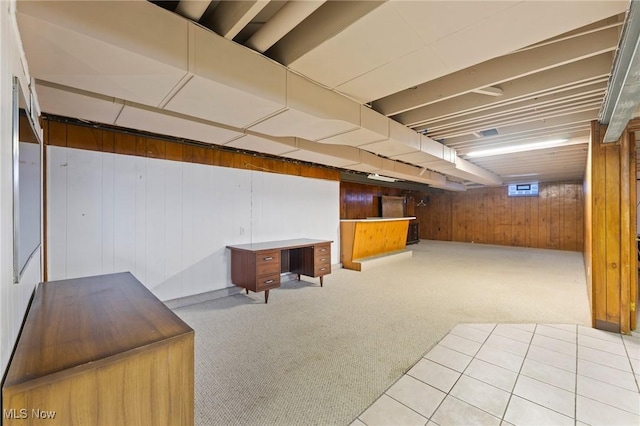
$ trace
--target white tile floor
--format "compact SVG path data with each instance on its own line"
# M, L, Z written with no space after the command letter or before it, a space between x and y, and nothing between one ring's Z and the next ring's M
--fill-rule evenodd
M353 422L352 426L405 425L615 425L640 425L640 337L619 335L581 326L560 324L462 324L457 326Z

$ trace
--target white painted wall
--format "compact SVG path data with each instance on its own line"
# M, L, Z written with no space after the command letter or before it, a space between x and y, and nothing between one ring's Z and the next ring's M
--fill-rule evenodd
M125 271L130 271L160 299L165 300L201 293L230 286L230 255L225 245L295 238L333 239L332 263L338 263L339 231L339 182L253 171L49 146L47 150L48 172L48 271L50 280Z
M12 352L31 296L36 284L41 280L41 257L39 249L27 266L18 285L13 283L13 201L12 168L12 79L14 75L19 77L24 85L29 81L26 65L21 59L21 46L13 13L15 2L1 0L0 5L0 172L0 367L3 373L6 369Z

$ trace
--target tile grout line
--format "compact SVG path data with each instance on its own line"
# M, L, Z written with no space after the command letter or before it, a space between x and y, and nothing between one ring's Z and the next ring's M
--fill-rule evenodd
M460 374L460 375L456 380L449 390L446 392L445 396L440 403L429 417L427 423L431 421L437 424L433 419L433 417L438 411L448 396L450 396L460 401L486 413L493 416L494 415L484 410L458 398L450 394L451 390L453 389L460 379L464 374L468 367L471 363L476 357L477 353L481 350L484 345L497 326L497 322L489 333L473 356L467 365ZM451 334L450 330L447 335ZM441 366L442 364L437 363ZM461 335L457 337L462 337ZM470 338L466 340L471 340ZM450 367L442 366L448 368ZM452 350L454 349L448 348ZM456 351L460 353L462 352Z
M578 370L579 358L578 353L579 347L578 340L579 326L576 326L575 352L576 356L576 370L574 384L574 425L577 426L577 407L578 387L577 389L578 383Z
M529 342L527 350L524 356L515 380L513 385L502 416L501 419L501 423L506 421L505 419L506 413L510 405L512 399L514 395L515 388L520 378L522 369L523 369L524 363L527 358L527 356L531 347L531 343L535 334L538 324L536 323Z

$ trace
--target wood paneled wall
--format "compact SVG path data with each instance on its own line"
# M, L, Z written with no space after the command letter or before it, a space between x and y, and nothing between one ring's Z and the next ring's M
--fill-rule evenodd
M340 182L340 218L345 219L361 219L369 217L378 217L381 215L380 196L403 196L407 197L406 216L415 216L415 205L414 200L422 195L418 192L386 187L378 185L367 185L358 183L346 182Z
M627 333L637 324L630 319L636 315L635 300L637 296L636 218L635 181L635 141L634 132L627 129L616 143L602 143L607 126L592 122L588 169L585 184L588 201L585 208L587 220L585 229L588 241L585 245L585 259L594 327L616 332Z
M492 187L473 189L463 192L452 192L434 191L429 194L426 207L417 207L417 216L420 224L421 238L442 240L576 251L583 251L583 219L584 215L582 182L559 182L557 183L540 183L538 197L507 197L507 187Z
M204 146L186 143L179 140L168 140L131 134L124 131L86 126L60 121L44 119L44 134L45 144L73 148L145 157L244 169L331 180L340 180L339 170L271 157L242 153L218 148L214 145Z
M514 246L582 251L584 242L584 203L582 182L540 183L539 197L507 197L507 187L491 187L474 189L463 192L450 192L435 190L420 192L341 182L341 218L360 218L379 215L379 195L405 195L407 199L407 215L416 216L420 227L420 238L449 241L470 242ZM425 202L426 206L417 206L421 200Z

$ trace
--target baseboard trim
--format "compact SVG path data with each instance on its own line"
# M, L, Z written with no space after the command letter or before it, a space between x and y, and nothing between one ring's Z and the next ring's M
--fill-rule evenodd
M610 332L616 333L620 333L620 325L615 323L605 321L596 319L595 326L596 329L598 329Z
M214 300L240 293L243 288L234 286L197 294L174 299L169 300L162 302L170 309L175 309Z

